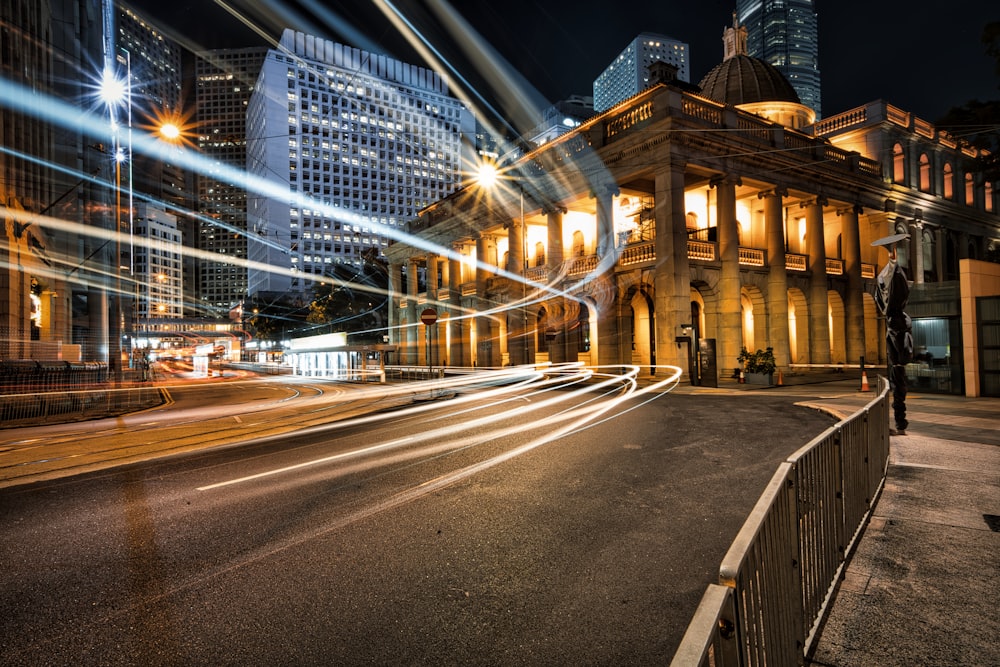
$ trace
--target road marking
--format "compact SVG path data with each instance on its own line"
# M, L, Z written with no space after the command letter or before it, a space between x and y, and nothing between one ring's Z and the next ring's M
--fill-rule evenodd
M355 450L335 455L263 472L240 478L196 488L200 491L205 491L258 479L337 460L356 456L360 456L377 451L390 448L411 441L413 437L407 437L359 450Z

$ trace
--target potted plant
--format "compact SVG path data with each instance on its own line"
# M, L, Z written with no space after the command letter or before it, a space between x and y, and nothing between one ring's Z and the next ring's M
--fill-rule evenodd
M773 385L773 375L776 369L776 363L772 347L767 347L765 351L759 349L754 352L749 352L746 347L742 347L738 359L743 369L746 382L753 384Z

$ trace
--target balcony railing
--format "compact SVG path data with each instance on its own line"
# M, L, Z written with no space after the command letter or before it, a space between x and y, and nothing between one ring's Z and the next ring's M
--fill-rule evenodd
M766 254L764 250L752 248L739 247L739 264L749 266L762 267L766 265Z
M844 271L844 263L842 259L827 258L825 263L826 265L826 273L829 275L843 275Z
M786 253L786 270L795 271L807 271L807 257L804 255Z

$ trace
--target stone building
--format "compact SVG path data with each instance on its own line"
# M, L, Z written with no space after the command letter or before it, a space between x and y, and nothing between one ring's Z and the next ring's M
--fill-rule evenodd
M870 242L904 228L914 236L904 263L926 282L956 282L960 259L983 259L1000 241L995 185L985 181L976 151L948 137L929 124L881 101L812 124L814 116L764 63L748 58L731 38L723 78L714 69L703 81L701 95L673 83L659 83L500 169L496 188L470 179L461 190L423 210L410 224L410 237L389 246L392 336L404 363L467 366L578 361L593 365L675 365L694 374L731 375L741 349L773 348L779 369L884 362L884 328L876 313L870 285L886 256ZM713 340L717 369L692 364L686 340ZM948 373L958 383L940 390L961 392L961 359L950 359ZM427 331L420 314L434 309L437 320Z

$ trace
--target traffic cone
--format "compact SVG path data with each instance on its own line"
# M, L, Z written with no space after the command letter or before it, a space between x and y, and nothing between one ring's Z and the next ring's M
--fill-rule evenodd
M861 380L861 392L869 392L870 388L866 372L863 369Z
M740 372L739 381L740 385L741 384L745 383L745 379L744 372L741 368Z
M783 374L781 370L779 368L778 373L777 386L783 386Z

